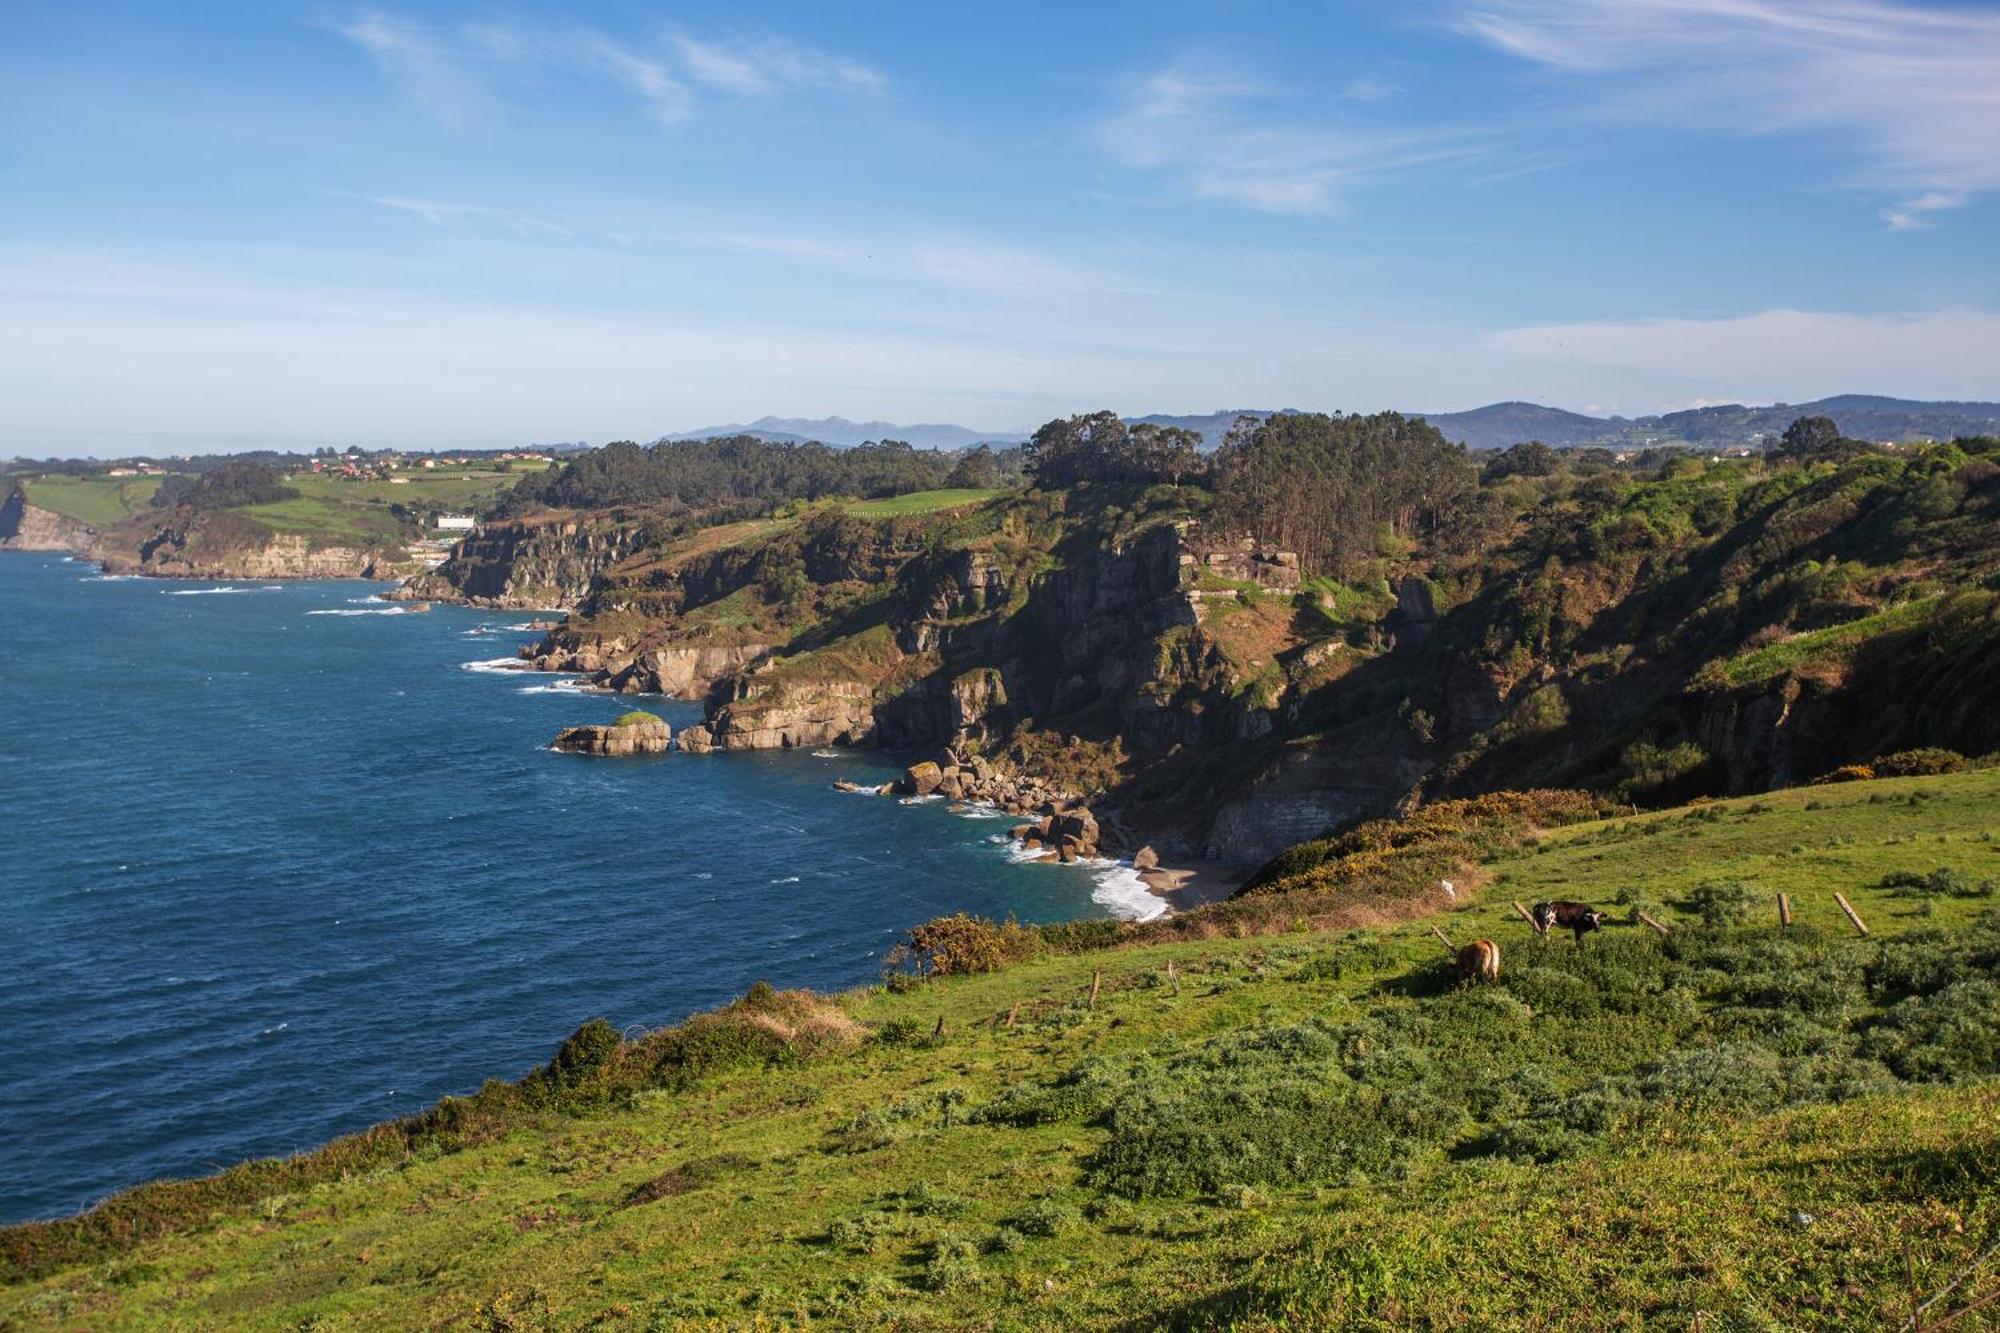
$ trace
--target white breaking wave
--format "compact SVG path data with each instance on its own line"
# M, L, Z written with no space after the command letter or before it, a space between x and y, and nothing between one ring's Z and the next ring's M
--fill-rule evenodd
M600 692L596 688L581 680L573 679L563 679L517 688L516 692L522 694L550 693L555 694L584 693L595 693Z
M1047 857L1046 848L1029 849L1021 841L1002 834L990 835L988 840L1002 847L1009 861L1019 864L1039 862Z
M1090 873L1093 881L1092 900L1120 919L1136 921L1152 920L1169 914L1169 904L1145 883L1139 872L1129 862L1106 858L1084 858L1071 864ZM1029 849L1019 840L1004 834L989 835L989 841L1002 847L1009 861L1017 864L1034 863L1061 865L1060 861L1043 848Z
M507 657L460 663L460 669L477 672L534 672L532 668L522 659L515 657Z
M88 576L79 581L92 582L135 581L144 576L129 574L108 574L100 573Z
M1165 900L1153 892L1130 863L1100 858L1077 862L1091 871L1094 884L1092 900L1115 916L1126 920L1147 921L1166 915L1169 909Z
M934 793L926 795L916 795L900 798L899 803L906 806L923 804L940 801L944 798Z
M830 758L838 758L842 756L836 751L828 749L821 749L811 752L812 757L825 759Z
M979 820L1008 818L1007 812L994 805L978 802L970 802L954 812L958 817Z
M801 882L799 875L773 879L769 882L772 884L788 884Z
M334 616L343 617L366 616L393 616L406 614L406 608L397 606L364 609L322 609L305 612L308 616Z
M245 587L230 585L223 585L208 588L190 589L175 589L163 590L164 594L177 596L208 595L247 593L263 590L280 590L281 585L269 585L261 588Z
M366 605L381 602L387 600L381 594L370 594L368 595L343 599L350 605Z

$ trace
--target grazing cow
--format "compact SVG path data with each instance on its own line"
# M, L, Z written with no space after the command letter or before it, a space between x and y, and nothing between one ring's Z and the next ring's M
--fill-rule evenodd
M1555 927L1570 928L1579 944L1584 934L1600 929L1606 914L1586 904L1572 901L1547 901L1534 904L1531 913L1537 932L1543 934Z
M1497 982L1500 969L1500 952L1498 946L1490 940L1480 939L1471 942L1458 950L1452 965L1453 978L1462 983L1474 980Z

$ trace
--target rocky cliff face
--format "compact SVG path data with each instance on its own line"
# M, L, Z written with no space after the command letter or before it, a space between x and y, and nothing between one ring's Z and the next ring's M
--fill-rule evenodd
M634 525L602 517L553 516L483 525L456 545L448 558L435 569L409 579L396 596L421 600L450 601L510 609L571 608L584 600L597 576L632 553L641 540Z
M408 555L401 548L345 545L316 545L298 534L265 534L247 541L218 542L204 539L198 531L170 524L139 544L137 551L102 552L106 572L221 580L345 578L388 579L399 577L409 569Z
M726 691L726 698L712 703L709 726L714 747L729 750L813 747L833 744L863 746L876 743L873 691L865 680L787 678L756 667L729 677L718 689Z
M29 503L24 489L16 487L4 503L0 503L0 549L30 551L58 551L87 555L94 549L98 535L95 529L81 521Z

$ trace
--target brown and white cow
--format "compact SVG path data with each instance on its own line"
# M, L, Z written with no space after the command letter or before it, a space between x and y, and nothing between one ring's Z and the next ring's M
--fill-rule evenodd
M1544 934L1557 927L1573 930L1575 939L1579 944L1584 934L1600 929L1606 914L1584 903L1562 900L1538 902L1532 906L1531 913L1537 933Z
M1500 970L1500 950L1492 940L1478 939L1467 944L1457 951L1452 966L1453 977L1460 982L1474 981L1497 982Z

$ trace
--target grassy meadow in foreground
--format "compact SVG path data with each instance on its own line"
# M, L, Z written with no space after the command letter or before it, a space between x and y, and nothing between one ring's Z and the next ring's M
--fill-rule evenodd
M1039 957L993 972L870 989L827 1001L757 991L706 1027L677 1029L671 1075L585 1097L614 1068L660 1046L572 1041L542 1079L576 1095L519 1113L455 1152L419 1146L404 1161L206 1210L151 1241L99 1240L61 1263L18 1266L0 1292L0 1327L834 1327L1667 1328L1894 1328L1908 1310L1904 1244L1921 1290L1933 1291L2000 1236L2000 915L2000 771L1815 787L1559 829L1464 875L1479 897L1432 919L1382 929L1207 938ZM1559 894L1609 906L1618 920L1582 943L1534 939L1509 902ZM1456 941L1489 936L1505 954L1498 987L1452 988L1432 924ZM775 1058L742 1059L729 1034L758 1034ZM1862 940L1833 903L1844 892L1874 932ZM1667 937L1622 920L1632 907L1668 923ZM1797 924L1778 929L1776 892L1791 893ZM1979 1273L1959 1296L1992 1290L2000 1273Z

